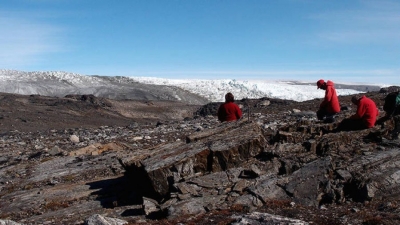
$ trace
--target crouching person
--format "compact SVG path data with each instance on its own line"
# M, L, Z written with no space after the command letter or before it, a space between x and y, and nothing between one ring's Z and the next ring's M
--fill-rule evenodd
M229 121L234 121L239 120L242 116L242 112L238 105L234 103L234 97L232 93L227 93L225 96L225 103L221 104L218 110L218 120L222 122Z
M325 94L324 99L320 104L319 109L316 114L318 119L328 123L334 122L334 115L340 112L340 107L339 102L335 88L333 82L329 80L326 82L322 79L317 81L317 89L320 89L325 90Z
M338 130L358 130L371 128L375 126L376 119L379 114L379 110L377 108L375 102L371 99L364 96L357 95L352 97L351 102L352 100L353 104L357 105L357 112L349 118L348 119L344 119L339 125Z
M384 117L381 118L379 122L382 124L383 123L388 120L393 120L394 125L394 129L392 131L392 138L395 139L399 139L400 137L400 93L398 90L397 92L393 92L388 94L385 98L385 103L384 101L383 109L386 113Z

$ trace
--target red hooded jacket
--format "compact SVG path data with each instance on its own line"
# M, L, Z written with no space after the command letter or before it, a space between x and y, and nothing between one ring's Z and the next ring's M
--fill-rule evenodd
M320 107L320 109L326 109L327 112L332 113L338 113L340 112L340 108L339 101L337 96L336 91L334 87L334 83L332 81L328 80L326 83L325 97L324 98L323 102L321 102Z
M376 121L376 117L380 114L377 108L375 103L371 99L366 97L367 96L362 96L359 101L357 105L357 110L356 114L350 117L352 119L362 119L365 125L369 128L374 127Z
M218 120L222 121L220 122L228 121L232 121L240 119L242 117L242 113L238 105L233 102L225 102L219 107L218 112Z

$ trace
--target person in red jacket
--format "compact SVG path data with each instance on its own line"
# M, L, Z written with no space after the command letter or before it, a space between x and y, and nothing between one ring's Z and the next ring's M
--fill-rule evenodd
M336 91L334 87L334 83L333 82L329 80L326 82L321 79L317 81L317 89L320 89L325 90L325 95L324 99L320 104L319 109L317 112L317 116L318 120L324 120L327 122L332 122L334 121L333 116L338 113L340 112L340 107L339 102Z
M357 95L352 97L352 100L353 104L357 105L357 110L356 114L353 115L349 118L354 121L354 125L355 127L366 128L371 128L375 126L376 119L379 114L379 112L376 106L376 105L372 99L368 98L364 95L361 96Z
M351 100L353 104L357 105L357 109L356 113L348 118L342 120L335 131L344 131L359 130L371 128L375 126L377 116L380 114L373 100L363 95L354 95Z
M222 122L227 121L234 121L240 119L242 116L242 112L238 105L234 103L234 97L232 93L227 93L225 96L225 103L221 104L218 110L218 120Z

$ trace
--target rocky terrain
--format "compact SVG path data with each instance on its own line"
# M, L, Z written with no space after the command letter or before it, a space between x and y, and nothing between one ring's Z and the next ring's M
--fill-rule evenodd
M221 123L217 121L215 114L220 103L210 103L206 105L189 105L175 101L113 100L89 95L72 95L58 98L35 95L28 96L2 93L0 100L0 224L244 224L400 224L400 150L400 142L391 135L394 126L392 120L382 121L374 128L357 131L335 131L340 121L354 113L356 107L351 104L351 96L339 96L342 110L334 123L324 123L316 120L315 113L322 99L299 102L265 98L259 99L244 99L237 101L244 113L243 119L237 122ZM365 93L377 103L383 117L383 100L387 93L397 88Z

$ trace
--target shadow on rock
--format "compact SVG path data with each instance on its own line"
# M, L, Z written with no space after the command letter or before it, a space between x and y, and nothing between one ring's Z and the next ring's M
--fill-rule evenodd
M132 191L134 186L135 181L130 180L126 177L117 177L119 178L104 180L97 181L95 182L87 183L87 185L90 185L90 189L99 189L91 194L91 196L95 196L95 199L101 202L101 205L105 208L113 208L118 206L135 205L143 203L142 198L137 192Z

